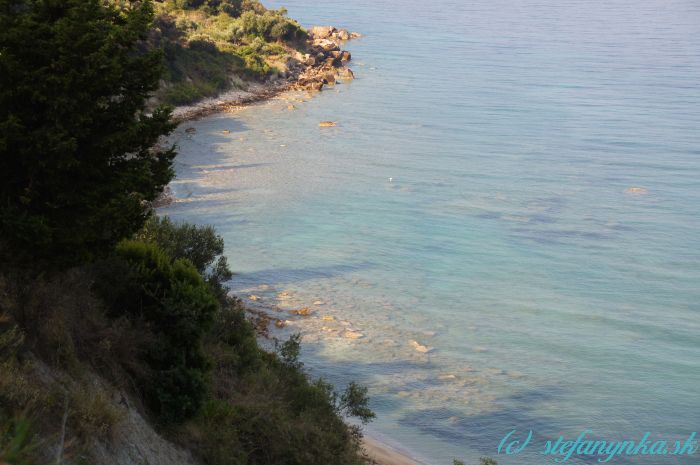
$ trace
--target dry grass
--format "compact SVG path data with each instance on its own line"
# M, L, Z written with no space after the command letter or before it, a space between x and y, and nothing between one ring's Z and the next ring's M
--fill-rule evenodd
M26 335L24 346L53 367L67 370L74 376L80 376L86 364L122 388L130 388L130 373L141 373L146 369L138 363L141 348L148 342L147 331L141 326L122 318L113 319L108 316L102 302L91 292L92 278L87 270L72 270L52 277L41 277L27 285L30 289L27 298L21 299L6 288L2 289L3 281L0 280L0 291L5 297L6 318L12 318L23 330Z
M108 441L112 439L115 428L124 418L123 412L117 408L107 393L98 387L81 385L73 388L69 394L69 419L68 426L76 436L84 440L97 439Z
M122 419L123 413L94 374L96 370L117 380L128 380L120 360L133 360L138 343L130 326L119 320L109 320L102 309L101 305L90 292L90 281L83 272L73 271L49 279L40 277L30 284L30 292L19 293L7 286L7 280L0 280L0 306L4 312L0 314L0 422L4 428L14 419L26 418L44 443L58 443L64 429L66 436L64 453L66 457L79 454L94 440L109 442L116 427ZM66 421L63 425L64 412Z

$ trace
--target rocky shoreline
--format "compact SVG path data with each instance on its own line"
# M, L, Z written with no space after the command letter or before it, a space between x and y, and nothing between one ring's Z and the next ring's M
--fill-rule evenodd
M220 112L232 111L246 105L269 99L289 90L321 91L325 86L332 86L340 82L354 79L354 74L349 65L351 58L350 52L341 48L346 41L361 37L361 34L332 26L315 26L310 29L305 53L296 50L288 56L284 62L277 62L276 66L280 71L279 75L272 77L263 83L246 83L244 90L231 90L213 98L205 99L195 104L177 107L173 113L173 118L178 122L196 119Z

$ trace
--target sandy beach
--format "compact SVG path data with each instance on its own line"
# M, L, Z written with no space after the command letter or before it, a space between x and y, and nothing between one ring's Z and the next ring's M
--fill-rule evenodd
M365 436L363 440L363 445L367 455L370 460L378 465L426 465L421 462L419 462L401 452L396 450L389 446L370 437Z

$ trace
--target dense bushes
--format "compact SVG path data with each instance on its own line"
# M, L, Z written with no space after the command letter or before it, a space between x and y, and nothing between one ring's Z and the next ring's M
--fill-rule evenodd
M182 428L181 440L199 452L205 463L216 465L246 464L251 465L357 465L364 463L359 452L360 429L356 427L349 427L342 420L343 415L358 416L364 423L374 416L367 408L366 390L353 384L341 395L337 394L331 385L321 380L310 382L298 360L298 338L293 338L280 346L276 354L264 353L257 369L244 371L235 375L220 369L215 370L213 378L227 383L227 389L215 390L199 415Z
M178 224L173 223L168 217L152 217L136 236L140 240L156 244L170 257L189 260L209 284L212 289L220 298L224 295L224 283L231 279L233 275L228 266L227 260L224 254L224 241L211 226L200 226L186 223Z
M243 5L243 0L171 0L171 2L176 8L191 9L203 8L214 13L224 12L234 17L240 15Z
M47 418L51 424L48 430L42 420L42 432L53 434L67 404L71 408L67 428L79 446L92 439L106 437L120 419L110 398L89 382L80 381L86 372L96 371L133 397L161 422L170 438L187 447L205 463L213 465L360 465L359 428L345 424L343 417L355 417L364 422L371 420L366 390L352 383L340 394L324 380L310 381L299 358L299 337L293 337L270 352L261 349L240 301L227 295L225 281L232 275L223 256L224 242L213 229L154 218L134 238L120 242L111 258L34 283L32 296L22 306L2 300L6 290L0 276L0 307L10 310L10 320L0 317L0 425L5 425L4 437L0 437L0 448L26 445L22 431L16 429L11 419L24 412L31 412L32 419ZM60 386L41 385L31 366L21 363L15 354L29 349L51 366L70 374ZM27 335L15 326L3 327L3 321L20 322Z
M299 337L294 337L278 346L276 353L263 352L258 346L252 326L245 319L243 307L237 299L227 296L225 281L232 276L223 254L225 244L212 227L175 223L166 218L153 218L137 236L138 240L119 245L118 254L130 262L130 270L137 268L140 285L152 287L148 282L158 283L156 287L162 295L172 277L162 271L181 263L186 263L202 275L211 296L218 295L218 306L212 317L215 324L206 323L208 330L201 334L201 347L211 369L205 394L202 407L193 418L181 424L175 433L178 440L193 449L207 463L214 465L284 465L359 464L359 428L346 426L343 416L355 416L365 423L374 417L368 408L367 390L353 383L341 394L336 393L331 385L323 381L310 382L299 359ZM141 308L141 315L151 314L146 309L155 288L146 295L123 303L115 308ZM153 323L152 330L169 322L164 319L143 317ZM164 392L180 394L180 390L166 384ZM183 371L184 379L168 377L185 386L188 373ZM171 312L172 325L179 319L180 312ZM187 306L196 307L201 296L196 300L186 300ZM162 345L163 353L179 349ZM157 306L152 310L159 316L161 308Z
M238 20L232 36L234 40L250 36L255 37L260 37L268 41L294 42L306 38L307 35L303 28L295 21L286 16L286 10L281 9L279 10L267 10L263 14L259 14L253 11L247 11L242 14Z
M164 422L179 422L195 414L201 406L206 394L208 363L201 349L202 338L213 322L218 308L218 303L208 284L203 280L195 266L186 259L173 259L155 244L128 239L117 246L115 259L109 262L119 271L115 276L113 269L102 277L98 288L115 317L125 315L145 326L155 336L145 350L145 359L150 369L147 376L140 376L138 380L150 408Z

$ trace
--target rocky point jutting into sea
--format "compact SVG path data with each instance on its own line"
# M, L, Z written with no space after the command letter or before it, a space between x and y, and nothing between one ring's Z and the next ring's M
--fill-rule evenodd
M194 104L176 107L174 117L179 120L199 118L213 113L229 111L244 105L267 99L285 91L292 90L321 91L324 86L332 86L339 81L348 81L354 79L354 73L349 66L351 55L349 51L342 49L343 44L350 40L359 38L362 34L331 26L316 26L309 29L306 52L296 50L282 62L276 62L275 66L279 72L263 83L246 82L244 88L230 91L213 98L208 98Z

